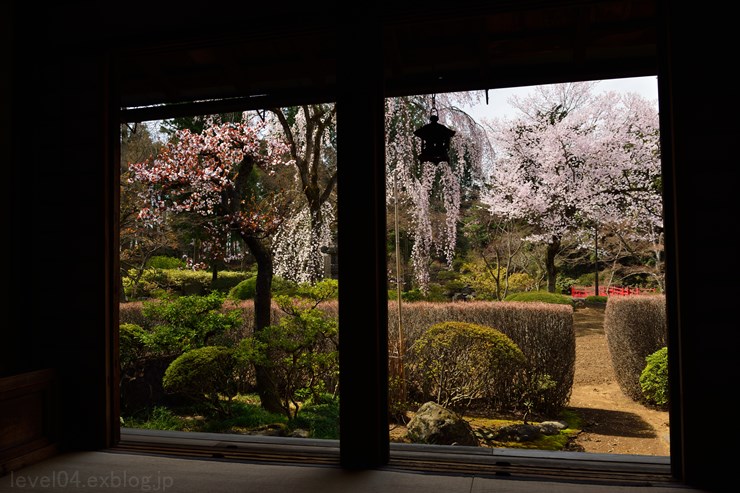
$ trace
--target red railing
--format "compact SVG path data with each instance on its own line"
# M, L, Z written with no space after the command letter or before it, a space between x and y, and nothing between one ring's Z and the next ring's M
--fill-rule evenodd
M599 286L599 296L625 296L652 293L656 292L654 288L649 288L613 286ZM590 296L595 296L595 286L571 286L571 296L574 298L584 298Z

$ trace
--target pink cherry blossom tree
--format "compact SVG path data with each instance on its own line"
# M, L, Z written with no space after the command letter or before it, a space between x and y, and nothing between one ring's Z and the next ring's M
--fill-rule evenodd
M254 185L254 173L273 174L276 168L290 163L284 141L270 136L263 125L231 122L206 126L201 134L181 129L170 142L164 146L157 156L130 166L131 180L144 184L143 197L148 205L140 211L138 218L155 228L171 216L185 214L200 218L208 232L209 247L215 252L223 250L226 240L231 233L238 234L256 259L258 269L254 304L255 322L254 331L257 333L271 324L271 286L273 275L273 259L269 239L279 226L287 206L279 193L272 193ZM281 408L279 398L267 368L257 367L256 372L258 389L264 408L278 413Z
M537 91L527 98L513 100L521 115L512 120L494 122L489 126L498 155L489 185L481 200L495 214L507 219L523 220L536 230L527 240L547 244L546 267L549 291L555 292L556 270L555 260L564 239L599 224L620 224L631 229L633 235L657 235L662 226L658 113L655 106L635 95L621 97L614 93L593 94L593 81L539 87Z

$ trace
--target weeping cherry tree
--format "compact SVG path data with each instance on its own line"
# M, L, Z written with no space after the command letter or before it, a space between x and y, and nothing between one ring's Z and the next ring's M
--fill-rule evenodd
M460 216L461 201L479 185L485 162L490 162L492 150L484 130L472 117L459 107L479 100L479 93L468 92L402 97L386 99L386 149L387 203L392 204L398 199L411 216L411 260L415 282L422 291L427 291L430 280L430 263L434 255L441 256L451 269L457 240L457 229ZM413 131L429 122L430 108L436 108L440 123L455 131L455 136L451 139L450 160L437 163L421 162L417 157L420 143Z

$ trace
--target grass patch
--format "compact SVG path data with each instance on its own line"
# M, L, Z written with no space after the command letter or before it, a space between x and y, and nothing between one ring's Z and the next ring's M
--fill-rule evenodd
M319 403L308 403L303 406L295 419L289 421L285 415L269 413L261 407L259 397L255 394L237 395L230 404L230 416L217 416L205 409L195 406L172 408L161 406L140 413L135 416L122 417L122 426L139 429L207 432L216 433L236 433L247 434L256 430L270 429L276 434L287 434L296 429L305 429L312 438L339 439L339 400L335 399Z
M318 403L308 403L303 406L296 417L290 424L290 428L300 428L309 431L311 437L323 439L339 439L339 399L333 399L326 402Z
M555 435L542 435L537 440L527 441L502 441L491 438L499 430L507 426L524 424L523 420L486 418L482 417L465 417L481 441L482 446L496 448L510 448L559 451L567 449L569 443L581 432L581 418L571 410L564 409L558 421L564 421L568 426ZM534 421L528 424L539 424Z

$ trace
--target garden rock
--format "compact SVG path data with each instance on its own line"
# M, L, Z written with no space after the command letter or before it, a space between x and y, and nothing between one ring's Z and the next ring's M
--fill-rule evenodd
M546 435L556 435L562 430L568 427L567 423L560 421L543 421L538 426L540 432Z
M479 446L478 439L474 433L470 424L459 415L434 402L427 402L421 406L412 420L408 424L408 437L412 442L417 443L444 445Z
M503 427L498 430L494 437L494 440L508 442L525 442L534 441L541 437L543 433L540 431L540 427L532 424L516 424Z

